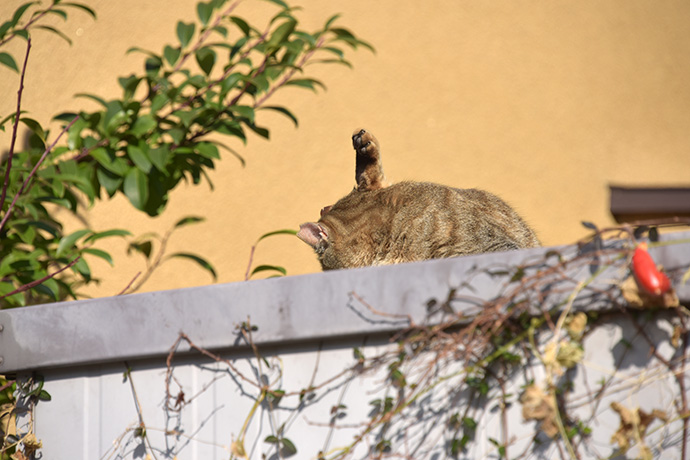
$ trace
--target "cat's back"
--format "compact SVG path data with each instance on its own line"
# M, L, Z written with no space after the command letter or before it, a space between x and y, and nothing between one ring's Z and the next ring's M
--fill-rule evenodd
M346 247L370 252L373 257L372 264L383 264L524 248L538 246L539 242L533 232L512 208L498 197L486 191L475 189L459 189L427 182L401 182L385 188L364 193L354 191L339 201L323 218L324 223L334 229Z
M512 207L496 195L480 189L461 189L433 183L421 182L401 182L397 191L393 185L391 192L399 197L392 198L396 202L401 202L402 206L396 213L401 232L406 225L423 223L418 237L431 239L444 248L434 253L434 258L488 252L537 247L540 243L534 232Z

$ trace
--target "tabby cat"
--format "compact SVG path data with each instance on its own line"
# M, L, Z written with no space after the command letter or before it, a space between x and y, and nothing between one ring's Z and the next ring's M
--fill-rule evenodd
M378 140L369 132L361 128L355 132L352 139L356 154L355 189L335 204L322 209L320 221L302 224L297 236L313 248L324 270L399 263L535 247L541 246L536 234L511 207L495 195L478 189L458 189L432 183L406 181L391 185L387 183L383 172Z

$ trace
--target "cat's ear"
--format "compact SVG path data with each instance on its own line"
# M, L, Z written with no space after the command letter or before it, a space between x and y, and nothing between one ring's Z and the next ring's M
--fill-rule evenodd
M321 209L320 214L321 218L322 217L331 210L332 206L333 205L328 205L330 206L325 206L325 207Z
M378 140L369 132L363 129L360 129L355 131L352 137L353 145L356 152L356 172L355 177L358 191L370 191L380 189L388 186L383 171Z
M300 229L297 234L297 237L315 249L322 247L327 243L327 234L325 228L317 223L308 222L300 225Z

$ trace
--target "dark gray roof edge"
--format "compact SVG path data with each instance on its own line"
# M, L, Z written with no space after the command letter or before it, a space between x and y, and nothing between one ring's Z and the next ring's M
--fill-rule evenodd
M198 345L208 349L244 348L244 342L238 338L236 326L249 319L260 328L254 334L255 343L259 345L370 335L400 330L407 325L404 315L409 315L416 321L424 321L429 300L444 301L451 289L458 288L469 300L453 305L457 309L476 309L476 304L497 297L506 287L506 277L489 275L513 267L539 263L550 250L574 256L578 251L577 246L560 246L396 265L330 272L254 281L232 283L50 304L0 311L0 374L15 371L166 356L180 332L184 332ZM690 232L662 235L663 240L686 240L683 244L657 247L652 250L655 260L668 268L687 266L690 261ZM681 299L690 299L690 286L675 286ZM590 273L586 266L571 276L584 280ZM391 316L380 315L367 309L362 300L372 307ZM459 288L471 277L471 287ZM590 299L586 302L589 308L595 308ZM553 299L554 305L564 299Z

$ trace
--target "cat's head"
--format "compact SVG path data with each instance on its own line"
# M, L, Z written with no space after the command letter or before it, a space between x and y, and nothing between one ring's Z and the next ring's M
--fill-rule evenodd
M318 222L309 222L301 225L297 236L313 248L324 270L350 267L361 265L353 260L360 258L350 254L355 248L349 248L344 239L351 235L345 235L348 226L355 218L352 214L358 214L357 209L366 199L368 192L379 190L388 186L384 175L380 157L379 143L373 135L364 129L357 129L353 134L352 141L356 154L355 177L357 185L353 191L334 205L324 207L321 211L321 217Z
M323 270L342 268L337 260L338 258L333 254L332 243L330 236L335 236L335 231L328 228L327 224L323 220L324 215L328 213L333 206L326 206L321 211L321 219L317 222L309 222L300 225L300 229L297 234L298 238L311 246L314 250L321 265Z

